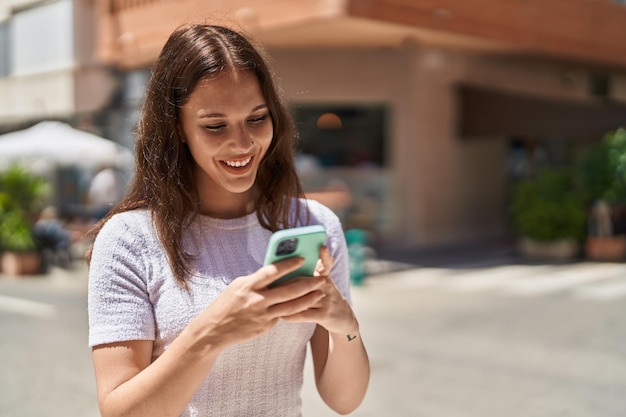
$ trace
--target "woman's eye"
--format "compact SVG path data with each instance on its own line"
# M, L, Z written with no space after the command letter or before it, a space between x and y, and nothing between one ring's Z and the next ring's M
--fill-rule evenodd
M261 123L267 119L269 115L265 114L263 115L249 119L249 123L254 124Z
M224 124L221 124L217 125L205 125L204 128L210 131L218 131L222 130L225 126Z

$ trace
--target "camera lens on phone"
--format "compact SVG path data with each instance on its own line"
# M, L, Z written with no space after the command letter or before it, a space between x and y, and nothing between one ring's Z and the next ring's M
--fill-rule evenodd
M287 239L280 241L277 247L276 254L278 256L283 256L288 255L294 253L297 248L298 243L298 239L296 238L290 238L292 239Z

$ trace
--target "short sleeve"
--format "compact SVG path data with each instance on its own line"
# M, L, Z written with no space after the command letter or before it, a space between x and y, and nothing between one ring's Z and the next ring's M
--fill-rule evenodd
M344 297L351 303L349 264L349 258L347 246L342 226L338 217L333 216L327 227L328 233L328 245L334 260L333 267L331 271L331 275L337 287Z
M89 330L89 346L132 340L155 340L155 319L147 285L149 273L144 254L147 236L141 232L141 227L128 222L134 218L118 214L110 219L101 230L95 239L89 271L88 300Z

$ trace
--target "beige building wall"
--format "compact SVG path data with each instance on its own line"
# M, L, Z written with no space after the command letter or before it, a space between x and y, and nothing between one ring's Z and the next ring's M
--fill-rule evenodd
M388 130L389 165L386 173L389 177L388 195L391 203L383 209L389 210L388 221L379 237L386 243L414 247L425 247L503 238L510 232L507 217L507 162L508 142L506 137L460 138L457 131L460 105L454 87L462 83L542 96L585 100L589 98L587 79L588 71L583 68L555 62L532 61L510 57L473 55L406 42L398 48L366 49L282 49L269 51L286 94L291 102L384 102L390 104L391 124ZM486 118L497 116L486 114Z
M367 49L363 48L347 49L275 49L270 51L279 80L289 101L293 103L353 103L357 104L382 103L389 105L390 117L386 134L386 148L388 165L384 170L367 171L356 173L364 182L383 179L386 185L384 190L386 197L383 202L380 215L383 219L378 238L382 239L403 237L402 228L411 209L410 205L415 199L406 193L404 182L411 181L411 170L404 160L405 156L414 153L411 137L411 113L406 90L406 81L408 77L408 54L405 49L397 48Z
M285 49L270 51L283 88L291 102L384 102L389 104L391 112L391 125L388 130L389 168L389 209L388 221L380 237L386 242L407 246L425 247L499 238L507 235L507 138L458 138L458 102L454 87L460 82L546 96L587 99L586 72L579 68L552 63L543 63L499 57L472 55L409 43L397 48L365 49L297 50Z
M457 137L457 103L454 86L461 79L466 63L452 52L414 45L410 63L410 79L408 91L412 116L413 133L409 139L414 142L414 154L406 156L404 162L416 180L405 183L412 189L409 193L415 199L412 203L412 213L404 227L410 233L407 237L407 244L417 246L436 246L491 238L504 233L504 213L506 161L506 146L502 140L465 140Z

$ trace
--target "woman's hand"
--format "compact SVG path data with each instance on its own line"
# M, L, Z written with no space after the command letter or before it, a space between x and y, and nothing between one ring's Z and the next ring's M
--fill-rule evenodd
M359 324L351 307L336 286L330 275L334 261L328 249L323 247L314 277L307 279L322 281L322 286L319 290L325 295L314 306L304 311L287 316L282 319L291 322L312 321L318 324L311 340L311 349L315 374L316 385L322 399L331 409L340 414L349 414L357 408L364 398L369 381L370 368L369 361L360 333Z
M326 281L307 278L297 278L284 285L269 289L268 284L303 265L304 260L300 258L292 258L271 265L265 266L250 275L237 278L198 316L192 322L202 334L207 344L224 347L230 345L245 342L270 330L280 318L296 315L317 305L326 294L321 290Z
M357 333L359 329L358 323L354 313L348 302L338 289L330 276L330 272L334 263L334 261L327 247L323 246L320 251L320 257L313 279L309 278L301 278L313 281L319 281L321 285L318 289L323 295L315 304L304 310L283 317L284 320L290 322L315 322L325 328L328 332L337 334L348 335Z

